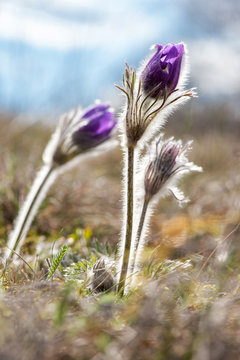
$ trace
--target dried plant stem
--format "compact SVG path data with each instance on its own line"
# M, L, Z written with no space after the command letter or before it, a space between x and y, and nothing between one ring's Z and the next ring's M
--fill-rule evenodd
M129 146L127 149L127 162L126 166L127 170L126 195L126 200L127 204L126 211L126 217L125 221L126 221L125 227L124 241L122 259L122 263L120 271L120 277L118 291L123 294L125 286L127 271L129 262L131 243L132 239L133 217L133 212L134 190L134 146Z
M145 196L144 201L142 208L141 214L137 231L134 248L133 257L132 268L132 272L135 268L136 264L136 260L139 250L140 241L144 224L146 216L147 210L149 203L149 198Z
M239 228L240 224L239 222L232 231L221 241L220 241L209 255L202 265L198 273L194 279L195 283L197 281L203 270L206 266L209 261L218 249L235 231Z
M44 165L38 174L33 184L25 202L22 207L19 214L17 219L13 230L9 238L5 255L6 265L12 257L15 252L19 250L31 225L31 223L40 205L54 178L52 175L56 167L52 166Z

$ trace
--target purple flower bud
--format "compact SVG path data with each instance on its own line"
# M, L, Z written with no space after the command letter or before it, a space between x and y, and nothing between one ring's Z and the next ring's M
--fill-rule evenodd
M72 136L72 140L74 144L78 146L81 151L87 150L96 146L103 142L109 138L111 133L117 122L112 112L108 110L110 105L100 104L93 107L89 110L83 114L79 120L79 127L73 132Z
M177 143L173 142L168 143L164 144L159 153L157 147L156 155L155 159L151 162L146 172L145 179L145 190L149 197L150 198L159 192L162 187L171 176L174 172L175 167L176 163L176 159L179 153L179 147Z
M76 156L99 145L110 138L111 132L118 121L114 118L114 113L108 108L111 106L104 104L100 104L92 107L83 113L80 109L72 110L64 115L60 120L59 124L48 145L43 156L46 163L52 162L57 166L62 165L73 159Z
M173 137L164 141L161 135L156 143L156 152L153 160L152 160L147 168L144 181L146 198L149 200L158 193L162 193L163 194L165 190L172 192L178 199L177 192L184 200L184 196L179 191L175 185L178 180L184 175L192 171L201 171L202 169L193 163L189 161L186 155L191 148L191 140L183 146L181 141L175 141Z
M167 95L174 90L177 86L179 79L181 68L182 60L184 53L184 44L180 43L175 45L170 43L163 47L162 45L156 44L155 47L157 51L151 58L145 67L141 74L142 88L146 95L150 94L152 91L151 97L155 98L158 96L163 97L166 91L166 96Z

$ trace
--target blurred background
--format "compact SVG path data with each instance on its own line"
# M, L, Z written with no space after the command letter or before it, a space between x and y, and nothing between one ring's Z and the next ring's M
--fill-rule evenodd
M90 0L54 0L50 2L46 0L0 0L0 111L29 116L55 115L80 104L87 106L97 98L109 101L118 107L120 97L113 84L120 83L125 61L137 67L148 53L152 44L184 41L188 47L190 58L191 74L188 85L197 87L199 96L198 105L224 104L235 113L239 108L240 80L240 2L236 0L204 0L200 1L182 0L134 0L130 1Z
M84 0L0 0L0 211L0 232L5 242L14 220L41 163L41 154L60 113L79 105L88 106L98 99L111 102L118 113L123 99L113 83L120 84L126 61L131 65L138 67L147 55L152 44L184 41L188 46L190 66L189 86L197 87L199 97L190 101L171 116L165 127L166 136L175 136L184 140L194 139L193 153L189 155L193 161L204 169L203 173L188 177L180 186L192 200L186 207L180 208L172 198L162 201L153 218L149 242L169 241L176 248L192 240L196 251L203 251L212 243L212 247L219 237L227 233L230 225L239 220L240 206L240 145L239 141L240 127L239 107L240 81L240 2L235 0L192 1L188 0L134 0L130 1ZM49 234L62 228L66 235L76 227L90 227L96 237L102 241L106 240L114 244L118 243L121 224L121 187L122 153L117 149L111 153L90 161L63 176L52 189L32 227L36 234ZM169 216L174 220L168 224ZM29 233L29 243L33 239ZM199 245L203 241L202 250Z

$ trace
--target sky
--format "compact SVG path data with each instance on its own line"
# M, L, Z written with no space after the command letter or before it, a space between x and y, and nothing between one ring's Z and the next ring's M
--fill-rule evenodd
M164 45L170 42L176 43L183 41L187 44L191 72L189 78L189 85L197 87L200 101L221 102L237 102L240 92L240 0L204 0L200 1L184 0L61 0L0 0L0 109L16 113L39 114L57 114L79 105L88 106L96 99L110 101L117 106L120 98L113 84L120 84L125 62L138 67L147 55L152 44L159 43Z

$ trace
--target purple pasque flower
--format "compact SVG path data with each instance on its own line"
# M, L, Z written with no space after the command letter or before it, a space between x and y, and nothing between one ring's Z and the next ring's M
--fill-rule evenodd
M151 93L151 97L155 98L158 97L163 97L169 95L172 91L176 89L179 80L181 69L182 61L184 53L184 43L176 44L169 43L164 48L161 44L156 44L155 47L157 51L151 58L143 70L141 76L142 86L143 92L147 95Z
M88 110L83 114L79 120L76 125L76 130L72 134L72 140L75 145L80 149L78 150L84 151L94 147L100 144L106 140L110 137L111 133L117 122L112 111L109 110L110 106L106 104L99 104L94 106Z
M105 104L98 104L83 112L80 108L70 111L62 116L54 133L44 152L43 157L44 162L49 164L52 163L56 166L64 165L78 155L94 148L109 139L112 131L116 125L117 121L109 105Z
M175 187L176 182L183 176L181 175L188 173L192 171L202 171L201 167L196 166L196 165L188 160L186 154L191 148L192 141L187 142L184 146L180 140L176 141L173 137L167 140L162 140L162 134L156 142L156 147L154 159L150 163L145 174L144 184L145 186L145 196L149 201L153 197L158 193L163 192L167 190L173 193L178 200L184 200L184 196L182 199L179 199L178 194L180 194L179 190Z

